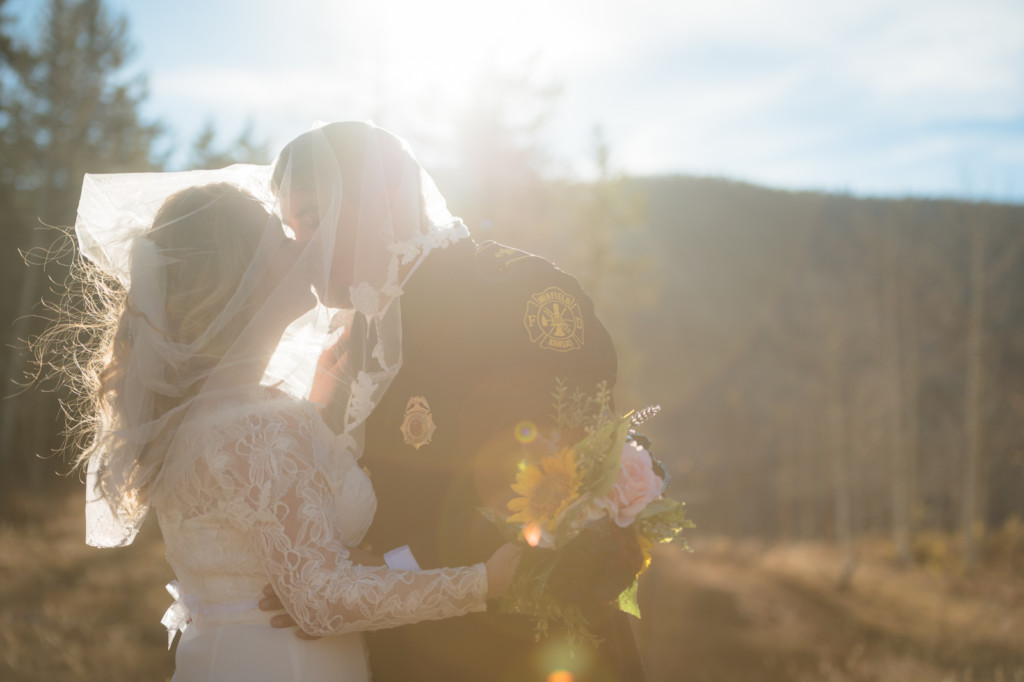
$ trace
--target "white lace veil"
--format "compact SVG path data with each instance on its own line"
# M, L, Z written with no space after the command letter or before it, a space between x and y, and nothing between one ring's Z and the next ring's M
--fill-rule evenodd
M272 167L238 165L219 170L176 173L86 175L76 225L81 253L127 289L126 303L114 338L113 355L117 367L99 412L95 439L87 452L87 542L98 547L131 544L148 508L149 493L159 486L161 473L174 467L174 440L179 430L209 405L243 396L258 384L271 385L299 399L308 398L322 350L345 357L334 371L336 431L357 456L363 446L363 423L401 367L402 347L400 302L401 286L427 253L469 235L463 223L449 214L440 193L400 138L369 123L345 122L316 127L289 143ZM166 230L182 230L188 225L201 227L195 248L167 248ZM209 281L180 282L181 264L212 263L219 265ZM191 295L188 311L173 306L175 291ZM203 321L202 328L181 333L182 319ZM280 220L282 216L295 241L285 239ZM245 190L248 199L222 183Z

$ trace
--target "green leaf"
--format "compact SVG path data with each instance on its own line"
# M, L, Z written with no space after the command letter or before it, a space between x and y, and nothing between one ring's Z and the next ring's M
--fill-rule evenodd
M551 617L560 617L560 612L556 605L547 597L547 582L559 556L553 551L537 548L525 548L514 575L509 589L504 596L500 605L499 611L505 613L514 613L531 616L542 621Z
M695 527L693 523L686 518L686 511L683 503L669 498L660 498L650 504L641 514L638 521L641 534L656 543L668 542L674 540L684 530Z
M618 597L618 608L623 612L632 615L638 619L642 618L637 600L638 581L634 581L631 586L624 590Z
M642 519L665 513L674 513L684 506L682 502L669 498L662 497L653 501L640 513L638 518Z
M485 518L496 526L498 531L507 542L515 543L522 540L522 533L517 525L508 523L504 515L490 508L481 507L477 509Z
M606 441L606 449L598 468L594 473L594 477L590 492L597 499L609 493L617 481L622 452L629 431L630 425L628 420L624 419L608 427L614 430L609 434L603 429L595 433L591 438L602 434Z
M556 423L559 430L568 429L568 421L567 416L568 410L566 398L567 394L567 379L559 377L555 379L556 383L555 389L552 395Z
M559 549L563 547L579 533L584 523L578 520L588 512L591 498L585 494L574 502L563 512L554 529L554 546Z

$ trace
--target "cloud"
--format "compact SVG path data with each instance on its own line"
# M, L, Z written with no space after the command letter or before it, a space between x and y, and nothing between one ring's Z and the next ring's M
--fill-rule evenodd
M997 150L1021 138L1022 129L1005 123L1024 120L1024 4L1004 2L959 3L913 1L896 4L871 0L843 5L790 0L773 2L679 3L662 13L658 3L640 3L636 13L595 14L607 36L601 64L568 88L567 96L600 101L590 109L601 112L619 164L635 172L687 171L730 175L780 185L879 188L878 177L893 186L920 189L914 175L936 182L941 174L943 191L956 191L956 167L1004 156ZM988 135L967 134L971 128L988 128Z
M296 0L287 10L268 2L270 26L257 27L259 11L247 16L254 42L246 49L215 52L212 45L164 60L151 74L152 93L161 106L218 114L243 110L257 114L259 123L290 133L313 118L368 117L383 107L414 111L428 92L440 115L475 97L472 81L485 66L521 65L534 55L536 80L564 85L549 132L555 154L582 168L590 151L592 126L601 124L611 144L613 162L629 172L701 172L732 175L774 184L878 187L877 180L918 187L911 174L936 182L935 169L990 163L1003 170L1008 149L1017 149L1024 133L1024 4L1015 1L865 0L854 3L822 3L818 0L560 0L522 0L515 4L464 0L383 0L379 3L342 3ZM899 167L905 178L885 170Z

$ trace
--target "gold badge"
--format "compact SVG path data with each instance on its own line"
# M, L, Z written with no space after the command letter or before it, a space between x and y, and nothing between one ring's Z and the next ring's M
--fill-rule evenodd
M429 444L436 427L433 421L429 405L423 396L415 396L410 398L407 404L403 422L401 428L405 444L413 446L417 450L424 445Z
M550 287L539 293L533 294L528 302L524 322L532 343L538 343L540 348L562 352L577 350L583 346L584 323L580 308L574 297L557 287Z

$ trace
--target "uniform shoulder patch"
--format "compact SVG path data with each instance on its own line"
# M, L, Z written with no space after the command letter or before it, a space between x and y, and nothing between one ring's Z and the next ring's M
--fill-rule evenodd
M576 351L584 346L584 322L581 310L576 298L559 287L551 286L542 291L531 295L527 302L523 321L531 343L537 344L541 349L563 352Z

